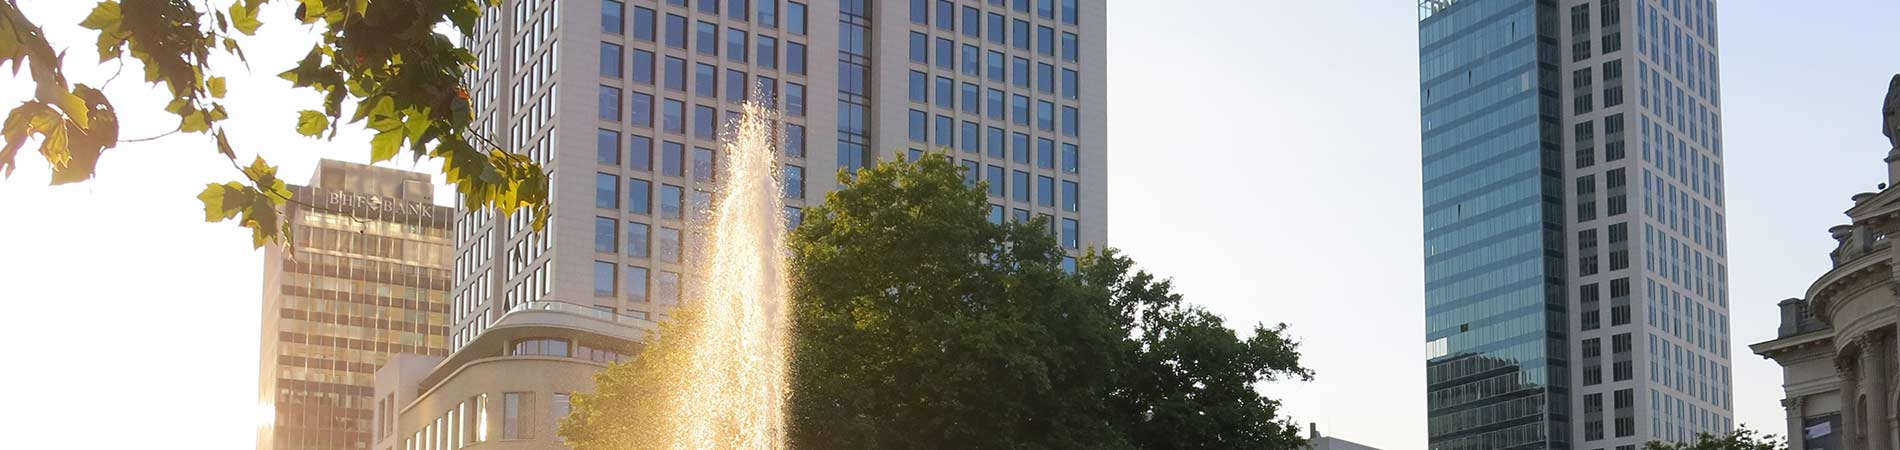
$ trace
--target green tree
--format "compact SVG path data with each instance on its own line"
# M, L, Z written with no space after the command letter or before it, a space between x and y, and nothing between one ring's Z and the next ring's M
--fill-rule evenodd
M547 175L528 157L508 152L473 131L469 94L461 83L477 59L436 28L445 25L469 36L484 7L499 4L496 0L297 0L290 18L320 36L319 41L297 65L279 74L295 86L322 94L322 101L300 112L297 124L285 124L303 136L333 138L347 103L354 105L347 122L362 123L374 134L369 146L372 162L388 161L406 149L414 158L443 158L443 172L471 208L495 207L506 213L522 208L533 209L537 228L546 218ZM108 0L98 2L79 26L97 31L98 65L130 56L143 70L144 79L174 98L163 110L179 118L175 131L203 135L206 146L227 157L245 180L209 184L200 195L209 222L238 218L240 225L251 229L256 247L288 236L288 223L279 220L278 208L293 199L271 165L258 156L244 166L222 123L231 112L223 107L228 64L214 64L213 52L226 54L248 65L240 44L264 23L260 14L271 0ZM70 83L64 73L65 58L12 0L0 0L0 68L12 63L14 74L25 68L35 84L34 96L10 111L0 129L0 174L11 176L20 148L37 139L37 150L53 171L53 185L92 179L97 161L120 142L120 116L105 93L84 83Z
M1720 436L1705 433L1699 434L1694 442L1683 443L1675 442L1651 441L1645 446L1645 450L1784 450L1788 448L1785 441L1778 436L1754 431L1747 428L1739 428L1735 432Z
M1062 270L1063 253L1044 222L990 224L984 189L966 185L959 168L945 157L932 156L917 162L888 162L839 179L845 186L808 211L791 242L794 335L791 445L798 448L1297 448L1304 443L1273 401L1254 390L1259 382L1288 378L1310 379L1311 372L1299 366L1297 344L1283 337L1284 326L1258 327L1244 340L1215 315L1184 302L1167 281L1133 269L1134 262L1112 251L1083 257L1075 274ZM579 449L618 448L640 441L641 425L626 424L653 406L651 372L673 358L647 353L598 375L595 395L580 395L561 434Z

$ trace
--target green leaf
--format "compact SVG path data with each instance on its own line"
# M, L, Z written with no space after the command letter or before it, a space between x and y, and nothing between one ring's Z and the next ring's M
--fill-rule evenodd
M220 129L215 134L215 139L219 152L228 158L235 159L235 155L233 147L230 144L224 130Z
M120 3L116 1L101 1L79 25L83 27L94 30L105 31L118 30L123 20Z
M234 2L229 9L230 17L232 18L233 24L239 31L246 35L255 35L256 30L262 25L258 17L258 8L247 7L243 2Z
M210 129L209 124L209 113L201 111L194 111L184 114L181 118L180 131L194 133L206 131Z
M252 199L247 191L247 186L236 182L229 182L222 184L210 183L197 197L204 204L207 222L216 222L228 219L236 216L238 212L252 203Z
M226 81L225 77L218 76L215 76L207 78L206 83L211 96L215 98L223 98L226 93Z
M312 137L318 137L329 125L329 121L328 117L318 111L310 110L299 111L299 116L297 124L297 132L303 136Z
M379 132L372 139L372 162L378 162L387 161L393 158L399 152L404 136L404 132L400 128L391 130Z

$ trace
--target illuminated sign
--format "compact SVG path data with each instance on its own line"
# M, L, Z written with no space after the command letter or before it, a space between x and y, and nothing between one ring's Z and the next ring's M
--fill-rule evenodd
M381 213L402 216L419 216L426 219L433 218L434 205L402 201L393 198L362 195L333 191L327 194L327 206L337 210L347 209L353 212Z

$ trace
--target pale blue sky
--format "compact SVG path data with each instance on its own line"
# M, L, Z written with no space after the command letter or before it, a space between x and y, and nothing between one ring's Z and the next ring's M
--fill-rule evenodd
M1424 425L1415 9L1409 0L1110 0L1110 241L1154 271L1174 278L1178 289L1236 324L1289 322L1318 380L1269 385L1297 421L1318 421L1326 433L1389 450L1423 450ZM1 183L0 297L15 303L0 319L0 337L25 370L0 371L27 448L143 445L186 438L201 448L249 448L255 418L261 253L251 250L247 234L229 224L205 224L195 194L206 183L236 176L194 136L115 148L100 165L101 179L77 186L45 187L46 171L29 149L13 179ZM1743 349L1773 335L1775 301L1800 294L1828 265L1826 227L1842 222L1848 196L1884 180L1877 112L1889 76L1900 71L1900 3L1877 0L1786 2L1743 0L1723 3L1720 20L1727 159L1737 421L1779 432L1779 370ZM294 113L276 105L314 100L272 77L307 48L303 29L275 24L248 50L257 73L231 80L234 138L245 154L261 150L293 180L305 180L318 157L363 160L360 132L326 144L293 136ZM68 48L75 67L93 60L90 35L74 27L91 3L75 0L26 0L22 6ZM121 110L157 108L161 103L130 69L110 87ZM124 136L143 138L171 127L150 116L127 124ZM0 74L0 99L26 99L25 81ZM97 83L111 74L109 67L71 71L75 81Z

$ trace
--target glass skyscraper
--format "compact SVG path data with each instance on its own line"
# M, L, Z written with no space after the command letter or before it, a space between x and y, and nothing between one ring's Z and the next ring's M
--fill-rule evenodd
M1706 0L1429 0L1419 3L1420 78L1429 440L1432 449L1635 449L1650 440L1686 440L1698 433L1731 430L1726 274L1715 2Z

